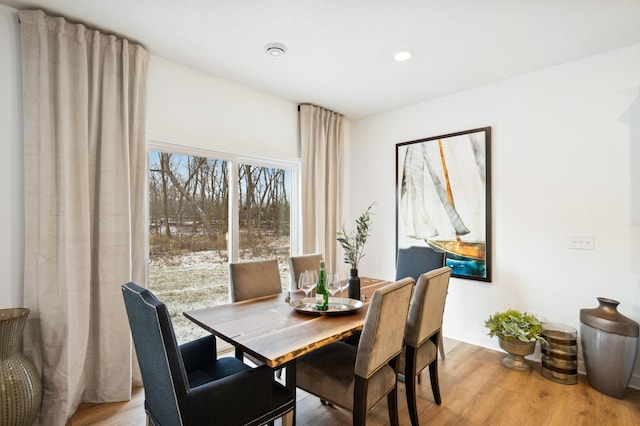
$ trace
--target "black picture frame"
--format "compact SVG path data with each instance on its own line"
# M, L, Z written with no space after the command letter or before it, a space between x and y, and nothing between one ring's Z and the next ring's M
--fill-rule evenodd
M446 265L452 268L452 277L490 282L492 269L491 218L491 126L400 143L396 143L396 249L412 246L427 246L446 253Z

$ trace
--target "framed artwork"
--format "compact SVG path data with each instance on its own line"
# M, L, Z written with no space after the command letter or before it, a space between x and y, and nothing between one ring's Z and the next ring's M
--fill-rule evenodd
M491 157L490 153L491 127L470 130L396 144L396 248L415 246L427 246L446 253L446 265L452 268L453 277L491 282Z

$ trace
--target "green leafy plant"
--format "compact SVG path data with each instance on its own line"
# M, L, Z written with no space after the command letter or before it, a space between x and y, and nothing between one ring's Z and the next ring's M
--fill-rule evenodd
M369 235L372 219L372 214L371 212L373 205L372 203L356 220L356 230L350 233L346 231L344 224L342 225L342 229L337 234L337 239L344 251L344 263L350 264L352 269L357 269L359 262L364 255L364 246Z
M485 326L491 331L488 333L491 337L498 336L508 340L519 340L525 342L532 342L542 338L541 334L542 330L542 325L536 317L530 314L522 313L518 310L510 309L503 312L497 312L489 317L485 322Z

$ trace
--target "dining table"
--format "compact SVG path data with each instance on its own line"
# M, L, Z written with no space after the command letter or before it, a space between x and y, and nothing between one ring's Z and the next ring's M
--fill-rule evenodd
M183 312L184 316L235 348L235 356L241 360L246 353L275 370L282 368L285 370L285 385L295 398L296 390L296 358L326 345L349 337L362 329L368 306L368 302L376 289L390 283L386 280L366 277L361 277L362 307L335 314L306 312L295 308L295 302L306 297L301 290L290 291L280 294ZM295 425L295 408L292 421Z

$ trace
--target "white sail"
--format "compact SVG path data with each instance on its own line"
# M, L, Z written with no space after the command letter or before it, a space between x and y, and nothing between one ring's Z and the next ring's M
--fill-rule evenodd
M409 225L411 220L411 226L407 228L413 230L407 236L419 239L426 239L434 236L438 234L437 229L431 225L424 201L424 169L423 156L413 147L408 148L405 157L402 177L401 192L401 200L403 215L403 220L405 225Z
M438 175L437 167L434 160L427 151L425 144L421 144L424 161L428 170L434 185L435 190L450 221L457 235L466 235L470 232L463 222L462 219L452 203L442 182ZM439 156L438 162L443 163ZM440 170L442 170L442 166L440 166Z
M482 133L450 137L441 141L433 140L409 144L400 148L404 150L403 166L398 177L401 182L399 205L401 215L399 219L399 243L411 245L417 240L465 256L474 257L474 253L484 253L485 232L486 168L485 160L486 146ZM401 160L402 151L398 151Z

